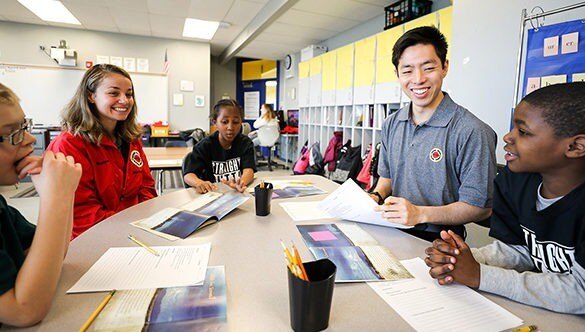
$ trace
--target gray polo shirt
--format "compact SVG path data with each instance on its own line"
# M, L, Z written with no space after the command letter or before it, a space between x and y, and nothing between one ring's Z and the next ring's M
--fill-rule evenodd
M484 208L492 206L493 181L496 174L496 160L495 156L496 134L490 127L464 108L454 102L444 91L445 96L429 120L417 126L413 124L409 104L390 116L384 121L382 129L382 141L378 171L381 177L392 179L392 195L405 198L416 205L427 206L440 206L459 201L475 206Z

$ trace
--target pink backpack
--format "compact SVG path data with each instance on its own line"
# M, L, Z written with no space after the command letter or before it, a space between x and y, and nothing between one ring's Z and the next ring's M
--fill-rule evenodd
M306 170L309 165L310 157L310 150L307 146L307 142L301 149L300 155L299 159L295 162L295 164L293 168L293 172L296 176L297 175L305 174Z

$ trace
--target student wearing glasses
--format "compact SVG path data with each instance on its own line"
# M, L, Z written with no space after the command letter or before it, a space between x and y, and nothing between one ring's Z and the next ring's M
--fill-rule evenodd
M32 155L35 138L31 135L17 97L8 87L0 83L0 185L13 185L26 176L31 175L33 183L40 197L40 204L37 227L30 223L15 209L8 205L4 197L0 196L0 323L15 326L30 326L40 321L48 312L59 280L64 258L68 248L72 226L74 193L81 175L81 167L71 156L47 151L42 158Z

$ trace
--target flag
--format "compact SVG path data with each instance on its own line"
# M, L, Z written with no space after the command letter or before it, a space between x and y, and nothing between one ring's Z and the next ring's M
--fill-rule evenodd
M169 64L168 58L167 49L165 49L165 55L163 67L163 72L168 75L170 67L170 62Z

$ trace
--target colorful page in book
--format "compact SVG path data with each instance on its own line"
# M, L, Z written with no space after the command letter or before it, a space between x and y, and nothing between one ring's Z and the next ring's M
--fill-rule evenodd
M204 281L202 286L166 288L125 291L118 291L97 318L91 328L92 331L221 331L227 330L227 302L225 276L225 270L223 266L209 266L207 270Z
M232 191L224 193L222 196L210 203L194 211L196 213L202 215L206 215L213 216L220 220L229 213L233 210L247 201L250 197L232 190Z
M354 224L338 223L340 224L301 225L297 226L307 246L316 259L329 258L337 267L336 282L378 281L383 280L398 280L412 277L393 254L386 248L378 245L378 242L359 226Z
M159 225L151 229L152 230L178 237L184 239L197 230L213 223L217 222L217 218L213 216L194 213L183 211L179 211Z

